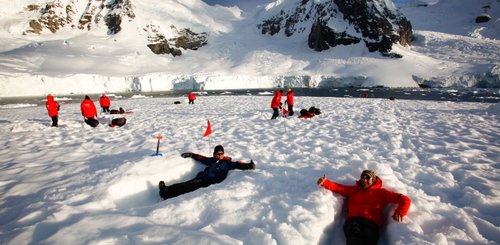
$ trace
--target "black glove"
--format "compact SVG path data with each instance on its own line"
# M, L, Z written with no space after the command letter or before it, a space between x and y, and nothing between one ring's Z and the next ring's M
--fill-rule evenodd
M181 156L181 157L186 158L191 158L193 155L193 153L188 153L190 152L186 153L182 153Z
M256 169L256 165L253 161L252 159L249 164L250 168L252 169Z

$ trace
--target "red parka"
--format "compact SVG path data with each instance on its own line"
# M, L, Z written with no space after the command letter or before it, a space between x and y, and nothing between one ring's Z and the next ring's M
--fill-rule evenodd
M97 115L97 111L95 106L92 100L88 99L84 99L82 103L81 104L81 111L83 116L87 118L95 118Z
M110 100L106 95L102 95L99 100L100 106L103 107L109 107L110 105Z
M293 106L294 104L294 92L292 91L288 92L287 93L287 101L286 99L287 105Z
M46 106L48 113L49 117L51 117L58 116L58 112L60 107L59 103L55 101L53 96L52 95L48 95L47 98Z
M271 103L271 108L279 108L281 102L282 92L280 91L276 91Z
M382 188L382 180L377 176L375 183L367 189L360 187L356 181L356 186L347 186L336 183L326 179L321 185L332 192L337 193L347 198L347 218L354 217L362 217L370 220L382 226L384 209L389 203L394 203L398 205L394 213L402 216L403 218L407 213L411 202L409 198L402 194L390 191L386 189Z
M188 94L188 99L191 100L195 100L196 99L196 95L194 93L190 92Z

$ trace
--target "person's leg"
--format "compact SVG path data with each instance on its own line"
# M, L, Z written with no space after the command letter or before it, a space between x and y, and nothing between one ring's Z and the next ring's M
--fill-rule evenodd
M271 119L275 119L279 116L279 112L278 108L273 108L273 115Z
M346 220L343 227L344 233L346 237L346 244L351 245L376 245L378 240L379 234L378 225L372 221L359 217L353 217Z
M184 182L162 187L161 181L160 184L160 196L164 199L166 199L178 196L187 193L194 191L200 188L209 186L211 184L199 178L194 178L194 179Z
M58 127L58 116L55 116L51 117L52 121L52 127Z
M288 108L289 114L287 115L292 116L294 115L293 106L293 105L288 105Z

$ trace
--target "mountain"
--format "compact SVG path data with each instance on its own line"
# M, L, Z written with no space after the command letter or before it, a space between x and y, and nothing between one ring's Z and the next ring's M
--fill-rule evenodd
M284 87L331 87L356 86L416 87L420 85L448 87L498 86L499 66L497 15L498 3L485 0L464 4L449 0L442 0L435 5L411 4L398 8L389 0L357 1L335 0L279 0L250 12L244 12L236 7L209 6L200 0L119 0L92 1L72 0L37 0L11 1L1 0L3 8L0 12L0 97L39 95L50 93L71 94L136 91L156 91L178 89L197 89L201 90ZM489 10L490 20L482 23L473 23L474 18L484 15L485 8ZM466 33L447 33L447 30L472 30ZM63 91L53 84L68 83ZM441 19L443 9L450 16L454 18Z

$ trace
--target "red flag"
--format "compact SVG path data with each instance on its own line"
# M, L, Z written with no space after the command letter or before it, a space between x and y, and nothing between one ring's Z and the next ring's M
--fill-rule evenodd
M211 129L211 125L209 120L207 120L208 123L207 128L203 136L204 137L208 136L210 135L212 131Z

